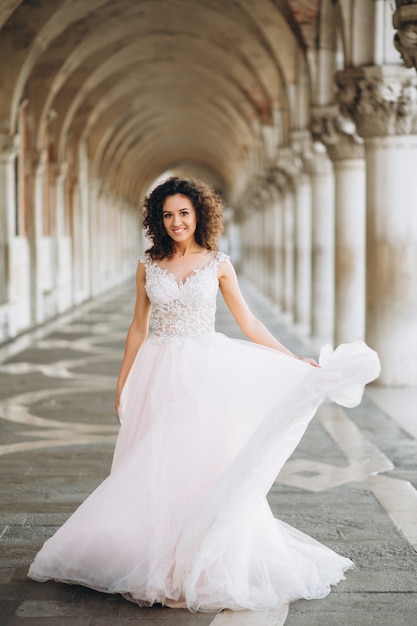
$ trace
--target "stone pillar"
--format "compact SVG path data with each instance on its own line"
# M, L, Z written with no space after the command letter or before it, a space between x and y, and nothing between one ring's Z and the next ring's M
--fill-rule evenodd
M335 306L334 339L335 344L363 339L365 335L365 242L366 207L366 182L363 140L357 135L354 123L349 119L343 117L337 107L328 107L315 110L313 115L312 128L313 137L325 144L334 167L335 177Z
M241 250L240 258L240 262L239 267L241 272L247 276L249 276L248 248L247 225L247 220L243 219L239 214L238 219L238 229L240 241L240 252Z
M10 264L10 243L15 233L16 190L15 162L17 154L17 143L15 137L3 133L0 137L0 305L9 300L10 273L11 269Z
M271 224L271 229L273 233L274 249L274 301L277 312L282 312L283 300L283 222L282 215L283 207L280 193L276 189L274 195L273 216L273 220Z
M299 326L301 331L307 334L310 333L311 321L311 276L312 240L311 236L312 232L312 215L311 208L312 200L311 183L310 176L304 173L301 173L296 183L295 190L295 251L294 260L295 266L294 270L295 280L294 314L294 321Z
M358 68L338 73L337 77L342 112L354 117L359 135L364 136L367 173L367 213L366 340L379 353L382 364L381 383L391 385L417 385L417 243L416 209L417 187L417 78L414 73L400 66Z
M44 276L42 265L42 242L43 220L43 207L44 177L46 160L47 156L45 151L32 153L32 170L34 178L33 193L29 210L29 215L28 234L30 250L30 274L31 296L31 322L33 326L44 321L44 297L43 299L44 286L48 279L48 276Z
M258 183L256 203L259 226L254 232L257 240L256 244L257 246L259 258L259 272L257 278L257 285L262 293L269 298L270 294L271 273L272 261L272 257L270 243L270 225L269 216L270 194L268 182L262 177Z
M274 206L273 197L271 196L268 203L268 206L265 212L265 228L264 232L266 237L265 243L268 253L268 266L267 287L268 291L267 294L272 303L275 301L275 282L276 278L275 273L275 243L273 226L275 218L274 215Z
M100 210L100 182L96 179L90 180L89 192L90 190L88 209L88 226L89 240L88 245L90 261L89 268L90 273L89 278L89 283L91 287L90 296L96 295L99 291L98 287L97 266L100 262L100 245L99 238L100 234L98 229Z
M255 217L253 213L250 213L245 219L246 243L245 271L249 279L253 282L255 281L257 266L256 249L255 251L254 243L250 235L255 225Z
M256 278L257 266L257 252L253 241L251 237L251 233L254 232L256 219L256 215L252 213L246 218L245 222L247 249L246 265L249 279L255 283Z
M79 230L74 236L79 237L79 249L77 252L78 258L73 254L73 261L72 265L73 277L73 292L74 302L77 303L86 299L92 294L91 275L91 264L93 260L90 253L90 232L91 222L90 218L91 206L91 198L90 187L91 183L90 172L91 168L88 159L88 152L86 143L82 142L80 146L78 162L77 174L79 193L79 217L78 224ZM128 226L123 240L128 241L131 236ZM134 225L136 229L139 230L138 225ZM135 254L134 249L131 253Z
M277 247L278 262L281 266L280 273L280 284L281 295L279 303L279 307L285 314L289 322L294 318L295 298L294 253L295 255L294 236L295 210L294 205L293 170L293 155L290 148L280 148L276 166L272 167L268 174L268 178L272 181L278 192L280 200L277 218L281 222L277 224L279 241Z
M65 183L68 170L67 162L55 163L54 173L55 175L55 194L56 198L55 203L55 235L59 238L65 236Z
M259 285L263 294L266 296L270 295L269 291L270 279L270 263L271 259L270 255L269 236L270 232L269 223L269 213L267 208L264 203L259 212L260 225L259 236L259 242L261 265L261 272Z
M68 172L68 165L65 161L55 165L55 220L54 239L55 251L56 273L57 307L60 312L70 307L73 302L72 294L71 275L73 268L68 252L69 250L68 239L65 226L66 184L66 180ZM82 259L76 252L75 258L81 265Z
M314 154L312 168L312 307L311 330L313 337L317 340L317 344L332 342L334 331L334 302L335 298L334 279L334 250L335 240L334 193L334 174L332 165L327 155L323 144L318 143L314 144Z
M294 320L301 332L309 334L311 330L311 304L312 260L312 187L310 174L312 165L312 144L310 131L292 131L292 146L297 172L294 177L295 231L294 275L295 279L294 312Z
M295 285L294 270L294 196L291 189L287 187L284 194L283 216L284 220L283 228L284 236L284 311L288 320L292 322L294 315L294 289Z
M248 258L250 269L249 279L259 288L261 265L259 255L259 231L260 227L259 210L255 198L251 198L248 203L249 209L249 215L247 219L247 230L249 234L248 241ZM257 233L257 237L253 237L253 233Z

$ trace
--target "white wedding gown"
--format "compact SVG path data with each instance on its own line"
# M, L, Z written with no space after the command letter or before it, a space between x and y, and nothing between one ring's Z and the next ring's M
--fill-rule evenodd
M138 353L122 393L120 409L121 424L111 474L43 546L29 570L30 577L41 582L48 579L84 585L108 593L119 593L139 604L161 603L170 606L184 606L192 610L218 611L224 608L266 610L302 598L323 598L353 563L306 535L273 517L265 496L281 468L299 442L316 409L326 396L348 407L360 402L364 385L379 375L378 355L361 341L322 350L319 369L279 352L215 332L214 327L219 264L229 261L224 253L212 253L210 263L181 282L146 256L140 260L146 265L146 290L152 304L150 335Z

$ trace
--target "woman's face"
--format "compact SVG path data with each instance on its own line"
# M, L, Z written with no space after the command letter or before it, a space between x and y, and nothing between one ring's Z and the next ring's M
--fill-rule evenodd
M163 224L168 235L177 243L185 243L194 237L197 225L197 217L195 209L191 201L188 197L181 194L175 194L166 198L164 202L162 210L163 216Z

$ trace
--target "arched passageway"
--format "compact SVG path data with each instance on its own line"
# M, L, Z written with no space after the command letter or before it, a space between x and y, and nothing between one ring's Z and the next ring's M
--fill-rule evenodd
M271 298L287 318L318 341L338 342L364 338L379 351L383 362L382 384L417 385L417 221L415 209L417 194L417 80L414 69L406 69L393 42L392 1L318 0L209 0L45 0L41 2L0 0L0 59L0 122L0 341L5 341L131 276L142 245L138 211L144 193L158 177L169 171L191 174L207 179L221 192L228 207L228 240L240 269Z

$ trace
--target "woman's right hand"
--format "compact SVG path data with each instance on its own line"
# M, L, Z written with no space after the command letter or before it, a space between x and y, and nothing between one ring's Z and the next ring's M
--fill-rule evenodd
M138 352L140 348L146 339L148 332L148 324L150 312L150 302L145 289L145 265L139 261L136 276L137 291L134 317L127 334L125 350L116 386L115 410L119 414L120 406L120 400L122 392L131 368Z
M321 367L313 358L307 357L295 357L298 358L300 360L304 361L304 362L313 366L314 367L320 368Z
M117 392L115 402L115 409L117 414L119 413L120 403L120 392Z

